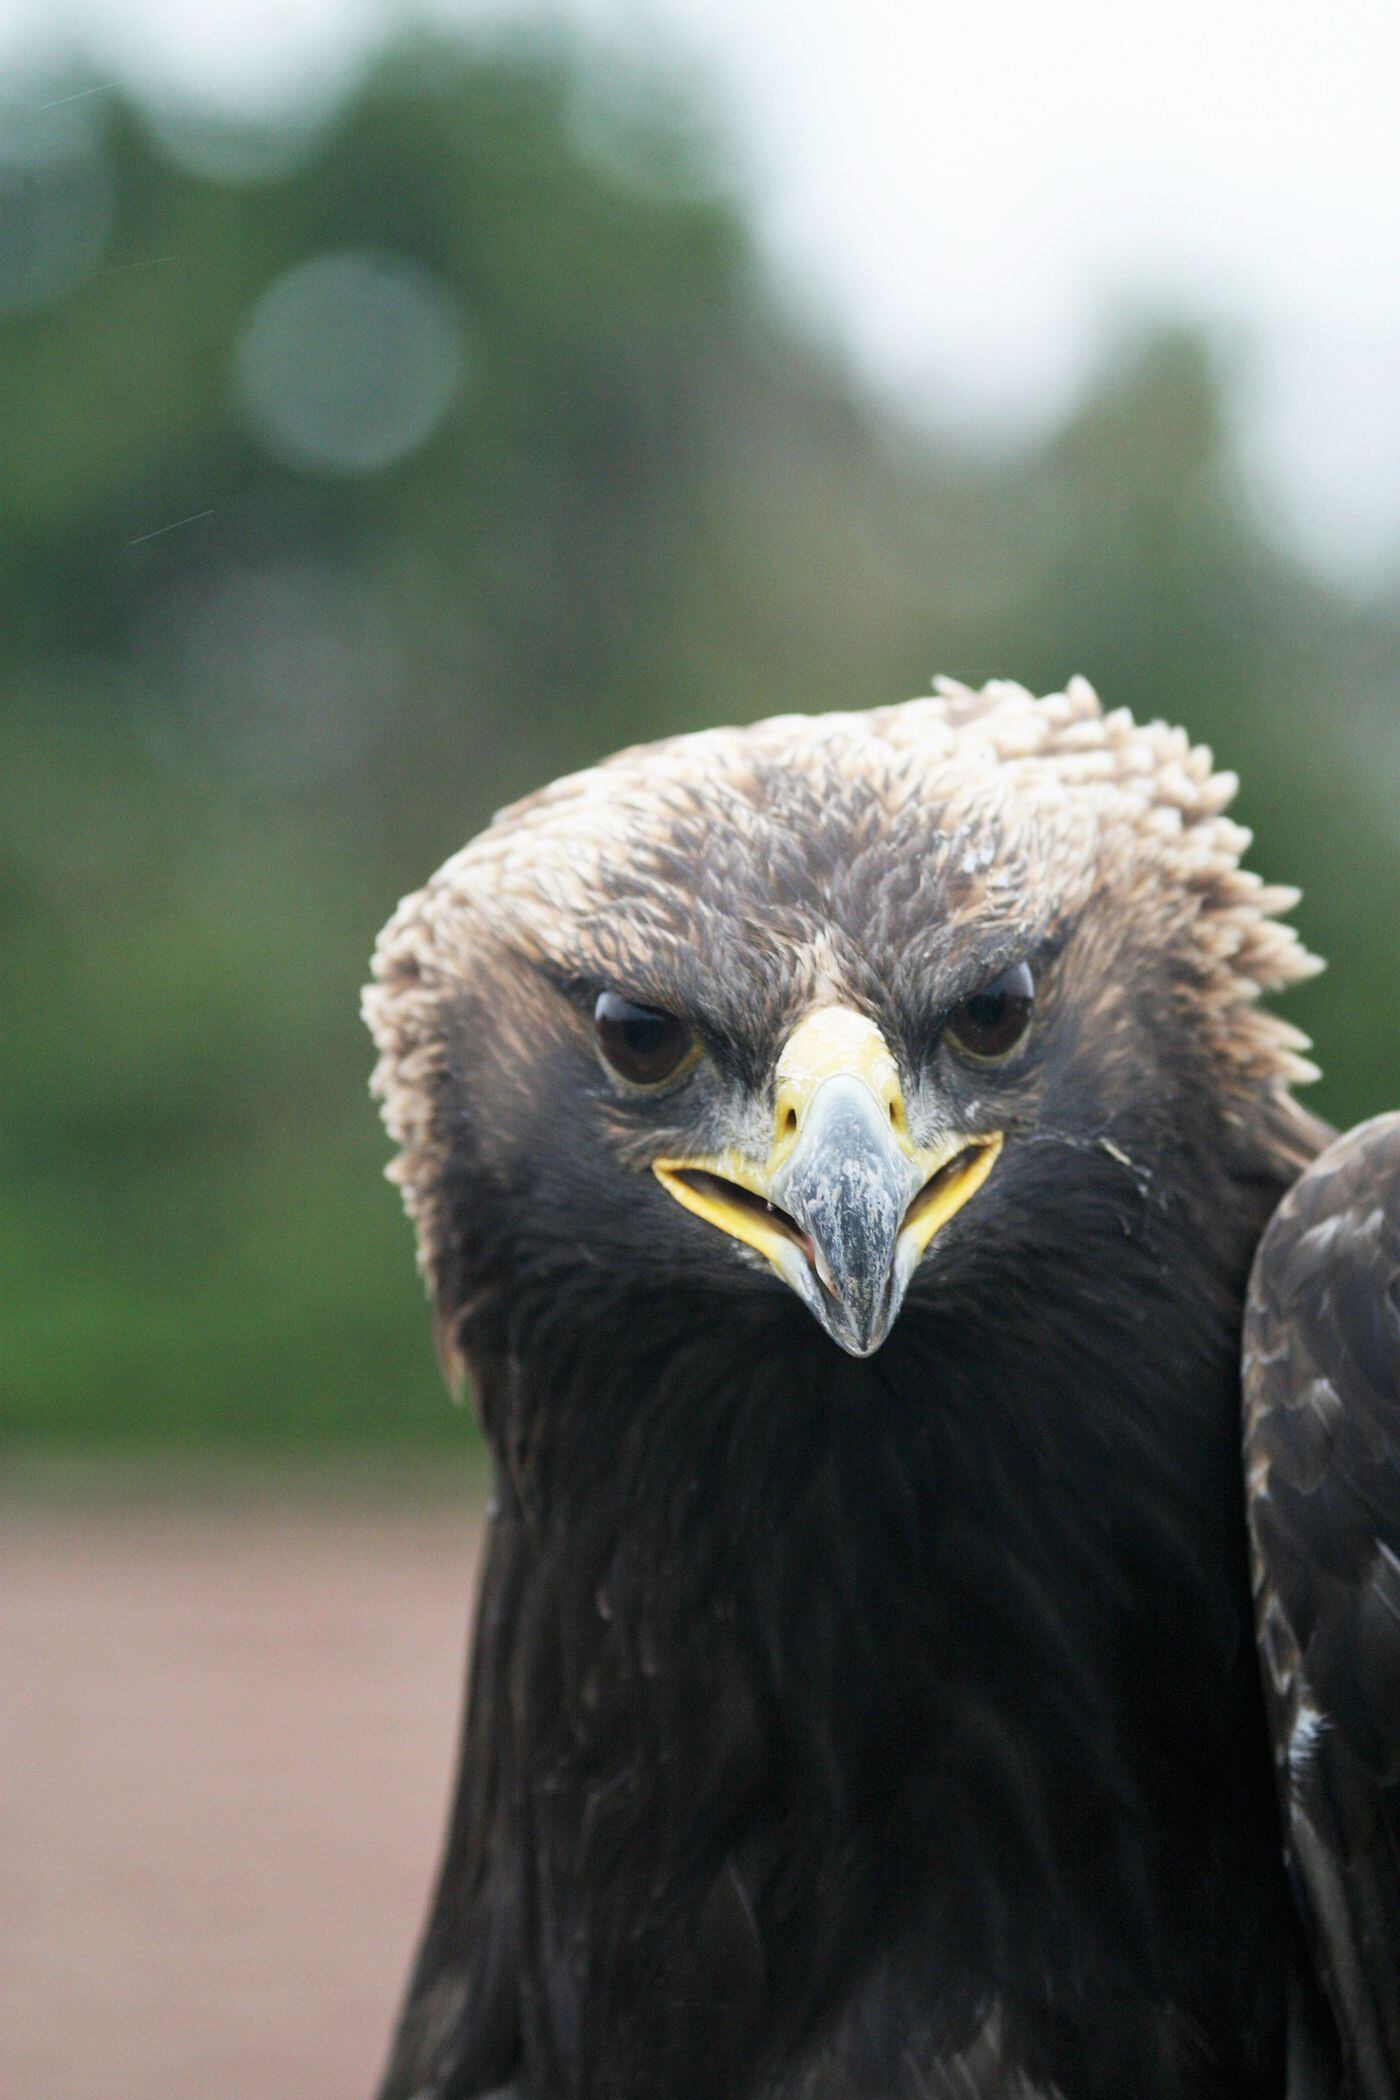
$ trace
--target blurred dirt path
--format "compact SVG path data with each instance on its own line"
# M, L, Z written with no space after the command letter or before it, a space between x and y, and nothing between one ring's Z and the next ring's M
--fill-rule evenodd
M0 2094L20 2100L365 2100L379 2072L442 1836L457 1716L478 1506L464 1486L421 1507L384 1506L361 1493L134 1508L54 1501L0 1508Z

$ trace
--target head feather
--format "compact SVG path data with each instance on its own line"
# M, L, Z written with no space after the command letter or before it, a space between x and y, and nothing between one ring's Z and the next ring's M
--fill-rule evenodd
M1076 677L1064 691L1039 698L1007 681L975 689L940 679L931 697L860 713L788 715L631 748L515 803L397 908L378 944L363 1009L380 1053L372 1084L400 1154L390 1168L417 1222L421 1263L430 1265L440 1226L434 1160L443 1146L435 1110L446 1075L442 1001L470 977L484 935L529 954L565 960L588 935L607 953L609 902L624 898L627 929L686 936L685 878L697 881L726 838L743 845L759 866L782 870L786 835L821 824L834 809L851 853L898 861L915 839L980 898L1044 896L1046 912L1081 912L1092 900L1152 926L1154 943L1172 954L1226 1085L1242 1103L1284 1102L1290 1086L1316 1077L1299 1031L1260 1007L1260 997L1301 981L1321 967L1279 915L1297 903L1297 891L1263 882L1240 864L1251 835L1226 815L1238 783L1180 729L1104 709L1087 681ZM809 928L808 956L826 957L827 935L819 925ZM906 900L919 871L899 870Z

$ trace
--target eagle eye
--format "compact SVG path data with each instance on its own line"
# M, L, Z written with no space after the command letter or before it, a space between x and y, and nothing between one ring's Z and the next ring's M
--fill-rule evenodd
M956 1051L979 1062L998 1061L1008 1056L1020 1043L1030 1025L1035 1003L1035 983L1027 962L1014 963L960 1003L948 1018L944 1033Z
M655 1087L675 1077L690 1060L696 1048L694 1034L686 1022L666 1012L633 1002L615 991L603 991L594 1005L594 1027L599 1049L606 1065L618 1076L635 1086Z

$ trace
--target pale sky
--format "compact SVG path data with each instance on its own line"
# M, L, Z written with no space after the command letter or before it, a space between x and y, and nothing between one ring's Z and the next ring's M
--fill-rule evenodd
M1039 428L1070 401L1106 348L1135 315L1165 310L1209 321L1227 349L1251 469L1269 518L1327 567L1371 583L1400 576L1400 5L1394 0L1183 0L1150 10L1115 0L991 0L947 6L896 0L560 0L560 12L611 38L692 58L728 108L767 245L792 292L845 342L872 383L982 439ZM73 33L112 75L185 84L217 99L253 103L330 87L403 11L369 0L0 0L0 65ZM465 24L539 19L525 0L427 0L422 13Z

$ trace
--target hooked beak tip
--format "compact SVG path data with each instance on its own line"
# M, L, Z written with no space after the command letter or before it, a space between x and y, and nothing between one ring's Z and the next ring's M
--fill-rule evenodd
M869 1358L884 1344L893 1325L893 1314L883 1312L874 1321L859 1325L834 1318L824 1319L822 1323L829 1337L850 1356L859 1360Z

